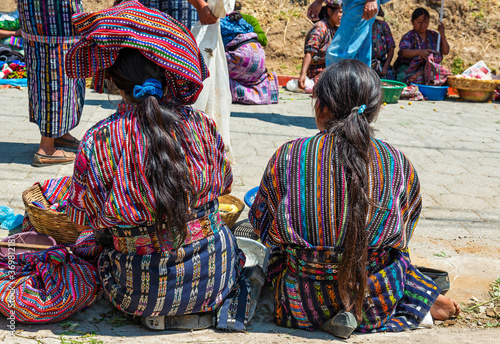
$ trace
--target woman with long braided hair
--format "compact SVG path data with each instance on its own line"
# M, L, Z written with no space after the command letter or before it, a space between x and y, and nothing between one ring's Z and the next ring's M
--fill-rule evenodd
M374 138L371 125L379 112L382 97L380 79L372 69L358 60L343 60L323 72L314 88L316 123L320 132L312 137L294 140L280 147L269 162L249 216L263 243L273 247L267 274L275 289L275 321L282 326L323 330L345 339L356 329L363 332L396 331L417 327L429 312L434 318L442 320L459 313L458 303L439 294L439 288L412 265L409 257L408 244L421 211L420 185L415 169L403 153L387 143Z

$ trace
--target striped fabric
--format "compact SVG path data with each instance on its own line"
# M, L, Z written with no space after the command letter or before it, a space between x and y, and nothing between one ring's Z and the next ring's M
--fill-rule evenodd
M258 37L256 33L252 33L240 34L226 45L226 56L229 73L232 98L233 103L254 104L278 104L279 86L276 72L268 73L265 64L265 53L260 43L257 41Z
M164 12L171 16L175 19L180 22L189 29L199 20L198 13L196 9L186 0L137 0L146 7L156 9L160 11Z
M19 0L18 4L20 24L23 33L27 75L28 79L30 121L38 125L42 136L56 138L63 136L78 125L83 108L85 92L85 79L70 79L65 75L64 57L73 43L71 37L78 36L76 29L69 19L73 14L82 11L81 0L63 0L57 1L41 0L37 1L27 0Z
M281 146L270 161L264 174L259 191L249 213L249 217L255 229L260 232L262 243L276 247L269 274L276 288L276 307L275 321L284 326L315 329L342 308L336 289L337 270L340 260L335 253L343 248L347 226L347 184L342 165L334 162L341 160L334 146L334 136L323 132L313 137L295 140ZM384 142L373 139L371 146L371 162L368 169L369 197L384 208L368 207L366 230L368 234L370 252L377 252L369 260L370 282L375 286L367 291L367 300L392 298L397 289L400 293L391 306L386 302L376 303L363 309L365 317L360 330L381 331L393 331L416 327L434 302L438 294L437 287L412 267L406 252L421 210L420 186L415 170L404 154ZM393 319L399 307L405 305L408 321L398 327ZM388 273L385 269L396 269L398 273Z
M113 64L122 48L131 48L140 50L144 56L165 69L169 99L186 104L191 104L195 102L203 87L203 80L207 78L209 74L195 40L190 31L184 26L167 15L157 10L148 9L136 1L127 1L119 5L99 12L78 14L73 17L73 21L82 36L81 40L70 49L66 57L66 72L71 78L95 76L94 85L96 91L102 93L105 69Z
M9 266L10 262L6 258L0 259L0 312L7 317L11 316L13 310L15 320L22 323L31 323L35 324L57 322L67 318L92 304L99 297L100 287L96 269L93 265L83 261L68 252L64 246L56 246L50 249L42 251L17 255L13 260L14 270Z
M148 152L143 148L147 146L146 138L139 126L137 116L137 105L119 104L118 112L97 124L86 133L83 139L76 160L67 211L68 216L75 222L84 225L91 225L93 229L121 226L137 226L154 220L155 199L146 178L145 165ZM224 144L212 119L200 112L189 107L178 106L172 109L179 114L179 128L185 137L184 152L190 173L190 178L193 189L193 206L198 207L216 199L232 182L232 172L224 152Z

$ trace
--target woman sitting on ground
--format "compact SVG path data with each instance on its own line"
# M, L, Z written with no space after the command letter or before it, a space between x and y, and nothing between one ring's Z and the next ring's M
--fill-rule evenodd
M222 37L225 48L230 80L230 85L233 103L254 104L275 104L278 102L279 87L277 76L275 72L269 73L265 66L265 54L262 43L267 44L267 37L258 24L253 26L245 20L240 12L236 11L220 20ZM258 32L254 32L256 27Z
M279 148L269 162L249 215L255 230L264 244L272 247L267 276L274 286L275 322L282 326L326 331L346 339L354 329L364 332L399 331L417 327L429 312L434 318L442 320L460 313L456 302L440 295L438 287L411 264L408 245L421 211L420 185L416 172L404 154L392 146L373 137L372 123L379 112L382 97L380 79L372 69L358 60L343 60L323 72L314 88L316 122L320 132L314 136L289 142Z
M372 26L372 61L371 65L380 77L385 79L394 80L393 72L391 67L391 63L394 55L395 43L389 26L385 20L376 18ZM377 15L384 19L385 14L381 6Z
M191 329L211 326L214 311L216 328L243 330L248 319L249 281L241 276L245 259L228 227L220 219L217 197L231 191L232 173L224 151L224 144L213 120L189 105L196 101L208 72L195 40L191 33L181 24L162 12L146 8L133 0L97 13L82 13L72 18L83 38L67 53L66 66L70 77L94 77L96 90L102 92L102 82L106 76L114 83L123 99L116 113L98 123L85 134L76 158L72 184L66 212L82 231L91 228L104 249L99 258L98 265L103 288L110 301L123 313L140 317L145 326L152 329Z
M445 35L445 28L442 22L438 25L438 29L441 39L439 49L437 52L438 36L438 32L434 31L428 30L430 15L426 9L422 8L417 8L412 15L412 21L413 29L404 35L400 41L398 57L395 64L398 80L406 83L427 84L437 85L444 84L446 77L451 73L444 67L439 65L445 55L449 54L450 48Z
M300 89L305 89L306 76L316 82L319 76L326 67L325 62L326 52L340 24L342 13L342 0L326 0L319 14L320 20L311 28L306 37L304 48L305 55L303 60L298 84Z

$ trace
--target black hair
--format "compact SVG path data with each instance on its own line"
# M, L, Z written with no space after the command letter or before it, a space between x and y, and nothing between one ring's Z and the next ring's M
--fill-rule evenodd
M228 16L230 20L237 22L241 19L242 19L241 13L237 11L233 11L235 12L230 13Z
M428 11L424 8L420 8L422 7L415 9L413 13L412 12L412 17L411 21L413 22L414 21L421 16L424 15L424 19L429 19L430 17L430 15Z
M166 229L175 248L179 246L185 240L187 224L189 217L192 186L189 180L189 172L181 145L184 136L179 132L177 124L179 120L178 116L171 108L177 104L161 105L154 96L150 96L143 100L133 98L133 90L136 85L141 85L148 79L152 78L161 82L164 91L166 86L165 70L144 56L138 49L125 48L120 51L115 63L106 70L116 87L125 93L126 99L130 102L139 104L139 114L138 120L139 125L147 140L146 177L155 197L155 228L159 242L164 247L162 231Z
M347 183L348 204L347 225L345 240L338 273L338 284L340 296L346 310L355 309L357 318L361 320L361 311L367 280L368 245L366 229L366 218L368 205L374 205L368 196L368 172L371 150L371 141L373 134L373 129L370 124L375 120L381 106L382 92L380 79L374 71L365 64L357 60L343 60L327 68L321 75L313 90L316 101L316 112L322 114L326 114L328 119L325 123L328 133L334 134L334 156L340 157L340 161L331 161L335 165L341 164ZM360 115L359 110L363 104L367 107Z
M342 5L338 5L338 4L334 6L328 5L322 7L318 15L319 19L323 19L328 18L328 8L332 9L332 11L334 11L342 7L340 6Z

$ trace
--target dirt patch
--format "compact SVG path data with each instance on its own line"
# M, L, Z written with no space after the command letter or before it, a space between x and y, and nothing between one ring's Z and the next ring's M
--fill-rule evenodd
M446 0L444 23L447 31L447 37L451 47L451 52L443 61L444 65L458 72L483 59L492 70L500 71L500 0ZM299 75L303 56L303 48L305 37L313 23L306 17L307 5L310 1L304 0L249 0L242 2L243 12L255 16L268 36L268 44L266 48L267 66L270 71L275 71L279 74L292 75ZM386 20L390 25L397 44L404 33L411 29L410 19L412 11L418 7L423 7L428 9L431 15L430 28L436 30L439 17L439 1L427 0L418 0L410 2L401 0L393 0L384 6ZM85 11L94 11L106 8L112 4L113 0L83 0ZM1 0L0 11L11 11L15 9L15 0Z

